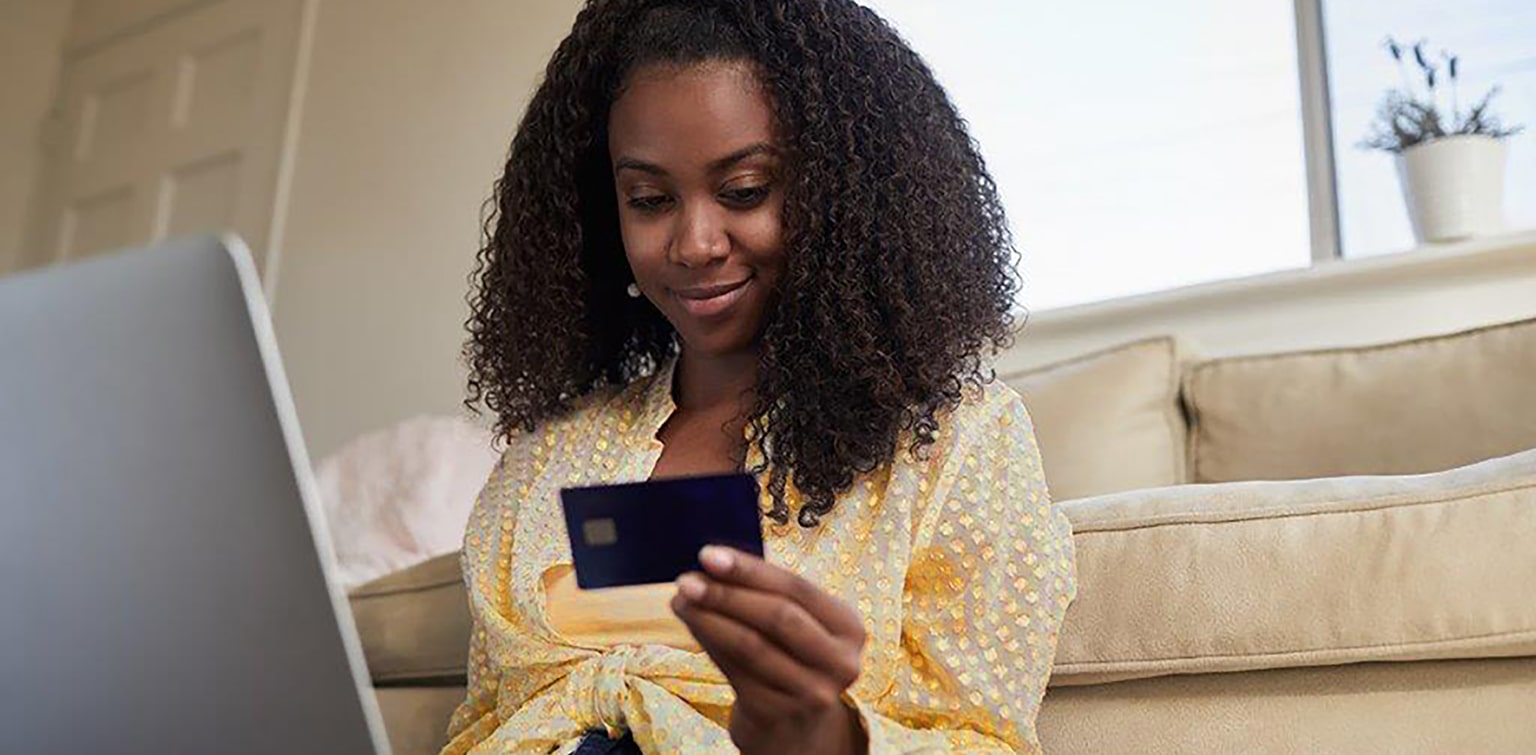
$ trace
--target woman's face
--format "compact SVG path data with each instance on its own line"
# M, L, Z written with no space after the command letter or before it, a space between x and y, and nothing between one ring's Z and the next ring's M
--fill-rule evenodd
M728 354L754 348L761 335L784 269L781 216L784 202L782 164L770 103L749 63L718 62L684 67L650 65L633 72L610 112L609 145L619 206L618 213L626 256L640 290L673 325L688 350L706 354Z

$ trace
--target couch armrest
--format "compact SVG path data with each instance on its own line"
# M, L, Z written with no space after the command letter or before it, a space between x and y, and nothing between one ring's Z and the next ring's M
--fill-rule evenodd
M461 574L458 552L435 558L364 584L350 592L350 602L371 676L375 683L464 684L471 625L467 597Z

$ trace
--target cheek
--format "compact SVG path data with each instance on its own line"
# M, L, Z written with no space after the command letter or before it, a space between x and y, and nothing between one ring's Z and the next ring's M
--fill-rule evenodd
M775 274L783 268L785 255L782 216L782 199L763 207L744 219L738 230L738 241L750 257L753 265Z
M651 222L638 222L620 217L620 234L626 257L632 270L637 278L646 278L652 272L665 263L666 251L666 234L662 224Z

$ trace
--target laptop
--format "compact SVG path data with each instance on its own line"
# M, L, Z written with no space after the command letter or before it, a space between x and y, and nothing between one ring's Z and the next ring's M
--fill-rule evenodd
M388 753L388 747L345 597L334 579L329 540L254 266L238 237L193 238L0 279L0 753Z

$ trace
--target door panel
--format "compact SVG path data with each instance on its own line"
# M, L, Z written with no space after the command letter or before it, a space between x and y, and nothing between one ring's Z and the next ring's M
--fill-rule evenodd
M302 0L214 0L167 4L174 12L135 21L115 34L99 28L94 35L105 39L66 54L50 147L45 157L24 262L44 264L195 232L233 230L246 238L263 270L297 50Z

